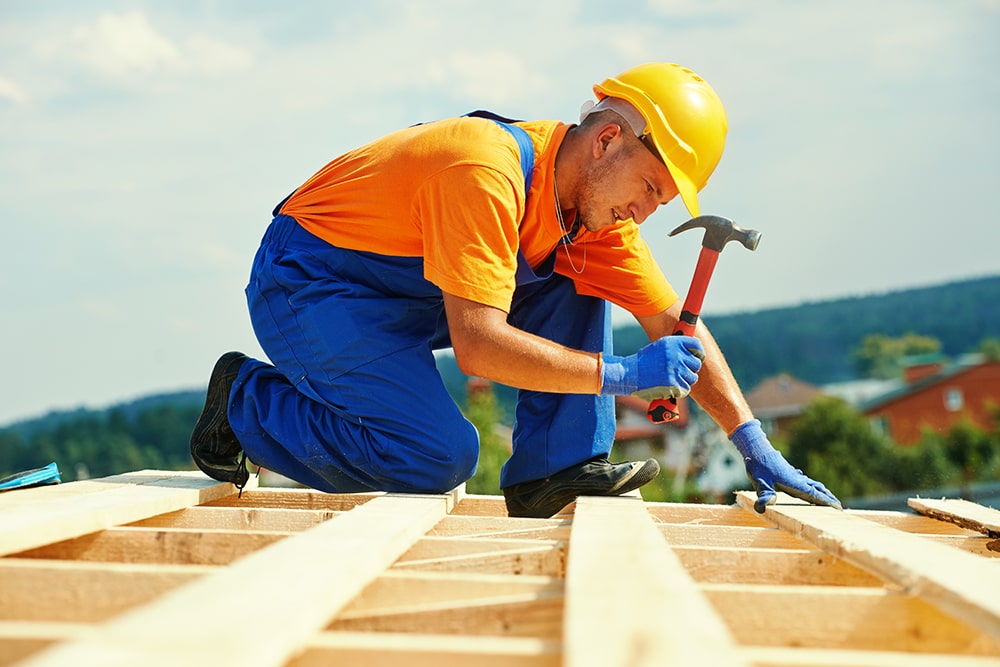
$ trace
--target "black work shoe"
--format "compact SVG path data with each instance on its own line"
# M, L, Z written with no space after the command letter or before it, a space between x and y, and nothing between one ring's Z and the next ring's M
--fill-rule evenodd
M239 352L227 352L217 361L210 377L204 410L194 428L190 442L191 455L198 468L210 477L218 481L229 482L242 489L250 478L244 464L245 455L239 442L228 421L227 412L230 391L240 368L249 357Z
M514 517L549 518L581 495L604 496L618 496L638 488L655 478L659 472L659 463L654 459L648 459L644 462L633 462L611 463L605 458L597 458L573 466L544 479L525 482L506 487L503 491L509 516Z

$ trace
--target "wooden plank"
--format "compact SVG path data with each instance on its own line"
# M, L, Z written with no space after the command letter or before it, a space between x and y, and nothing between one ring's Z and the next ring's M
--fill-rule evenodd
M562 636L564 599L561 594L553 593L549 595L524 594L519 596L507 595L494 598L474 597L464 601L449 602L436 605L421 604L369 613L360 612L341 615L329 626L329 630L386 633L394 632L466 635L481 637L529 637L556 641Z
M436 536L493 538L512 539L543 539L564 540L568 539L572 522L567 518L537 519L500 517L458 516L450 515L441 520L427 535Z
M1000 667L1000 658L991 657L965 656L950 654L922 654L909 651L877 651L767 647L749 646L739 650L745 659L756 667Z
M21 621L75 621L98 622L150 601L170 590L216 571L211 567L69 562L4 558L0 562L0 620Z
M0 667L7 667L57 642L81 638L92 631L93 626L85 623L52 622L0 621Z
M581 497L577 499L567 563L564 645L564 664L570 667L597 666L727 665L732 666L745 664L737 653L730 633L666 543L640 499L629 497Z
M468 572L565 577L566 543L552 540L480 540L437 538L444 541L452 551L442 554L440 543L431 555L422 550L406 554L392 567L396 569L431 571ZM481 548L464 552L458 551L466 543L481 544Z
M359 594L338 615L338 619L431 609L436 610L467 602L475 603L484 600L496 601L502 599L517 600L562 597L564 592L564 580L552 577L521 575L500 575L430 572L415 572L391 570L376 579Z
M1000 644L985 634L919 598L884 589L867 587L781 586L704 584L700 587L728 624L740 644L841 649L886 650L979 655L1000 655Z
M689 546L745 548L772 548L795 549L812 548L809 544L785 531L775 528L765 528L746 526L725 526L690 524L658 524L657 528L671 546Z
M1000 577L992 560L959 550L901 531L868 521L850 513L809 505L781 493L781 503L768 507L765 516L783 528L811 542L820 548L869 570L898 585L905 591L922 598L996 639L1000 639ZM749 492L739 492L737 501L745 507L751 507L756 496Z
M522 667L557 667L561 661L561 646L558 641L523 637L475 637L435 634L347 632L338 631L321 633L309 641L304 652L289 663L287 667L327 667L331 665L363 665L367 667L453 667L507 667L511 665Z
M80 664L161 667L191 664L234 665L267 667L284 664L360 590L399 557L417 539L441 519L454 502L451 496L385 495L373 499L336 518L264 548L207 577L169 593L150 604L101 626L91 638L55 646L25 663L36 667Z
M1000 564L1000 541L978 534L974 536L956 535L923 535L925 539L992 559Z
M467 494L456 506L451 515L456 516L460 515L477 516L508 517L504 496Z
M210 479L199 471L164 472L144 471L114 478L117 482L108 484L106 491L94 490L101 480L86 483L87 493L74 494L72 487L75 482L60 486L71 487L60 494L35 494L36 490L43 493L47 487L14 491L25 499L36 498L37 502L22 503L0 508L0 556L67 539L233 494L236 489L230 484L223 484Z
M976 536L976 532L950 523L937 520L926 516L896 511L868 510L857 510L849 509L845 512L851 515L906 532L923 535L933 535Z
M735 583L781 585L852 586L867 586L880 587L884 584L880 578L841 559L821 551L810 549L752 549L717 547L688 547L674 546L674 552L693 579L700 583Z
M294 533L275 531L218 530L210 529L193 530L165 528L133 528L110 529L14 554L18 558L52 559L82 561L190 565L226 565L237 559L267 546Z
M755 512L749 512L737 505L714 505L683 503L669 503L647 502L646 509L656 522L662 523L697 525L732 526L747 526L767 528L771 525Z
M1000 537L1000 511L990 508L962 499L931 499L911 498L907 500L909 507L922 514L932 518L950 522L964 528L976 531L995 539Z
M249 507L294 510L324 510L338 512L348 511L384 494L380 492L348 494L332 494L309 489L295 488L262 488L245 490L241 498L235 495L220 498L204 504L215 507Z
M333 510L321 509L316 510L273 508L268 507L196 506L158 515L127 524L128 526L181 528L190 529L213 529L277 531L302 531L328 520L341 513Z

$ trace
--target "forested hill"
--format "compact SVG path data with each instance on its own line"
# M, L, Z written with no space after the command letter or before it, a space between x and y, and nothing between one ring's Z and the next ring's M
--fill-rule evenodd
M944 354L954 358L976 350L985 338L1000 338L1000 275L930 287L811 303L791 307L722 315L706 315L704 320L720 344L741 386L750 389L761 380L780 372L787 372L800 379L817 384L855 379L852 353L867 335L878 334L897 337L912 333L939 339ZM645 334L636 326L615 329L615 347L618 354L634 352L645 341Z
M747 391L762 379L783 371L816 385L855 378L851 352L871 333L897 337L911 332L939 339L944 353L953 357L976 350L983 339L1000 337L1000 275L992 277L869 296L848 298L753 312L705 316L705 320L715 335L742 387ZM204 395L203 389L140 398L133 402L98 411L84 409L58 412L12 425L5 430L26 440L58 430L72 430L92 417L109 413L122 429L129 423L196 420ZM445 354L438 362L452 395L464 406L466 378L456 368L453 358ZM615 351L619 354L633 353L645 342L645 336L638 326L615 328ZM503 387L498 390L501 405L508 412L515 392Z

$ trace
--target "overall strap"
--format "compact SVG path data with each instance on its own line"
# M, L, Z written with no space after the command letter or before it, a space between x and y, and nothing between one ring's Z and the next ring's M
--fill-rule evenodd
M513 136L519 148L520 164L525 183L525 198L531 189L532 175L534 164L534 146L527 132L522 128L513 124L517 121L501 116L489 111L477 110L464 115L474 117L485 118L493 121L503 128Z
M535 155L534 146L527 132L522 128L514 124L516 121L497 115L491 112L479 110L464 115L484 118L494 121L513 136L519 148L520 164L525 183L525 198L527 199L531 186ZM537 267L532 268L525 257L523 251L519 249L517 255L517 267L515 275L515 283L519 286L547 279L553 274L555 261L555 250Z

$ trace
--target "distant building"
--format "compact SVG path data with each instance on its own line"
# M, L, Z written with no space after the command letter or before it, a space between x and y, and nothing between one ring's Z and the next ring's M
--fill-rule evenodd
M908 367L904 375L905 382L897 389L872 399L861 406L862 412L871 418L876 426L899 445L910 445L917 443L925 430L945 432L964 418L978 428L990 431L996 429L996 420L992 412L1000 408L1000 362L985 360L977 355L947 366L943 361L925 362Z
M817 397L823 394L823 390L816 386L797 379L786 373L765 379L745 395L746 399L754 415L761 421L765 431L774 436L782 436L787 435L789 427L804 411L807 405Z

